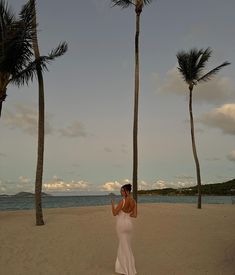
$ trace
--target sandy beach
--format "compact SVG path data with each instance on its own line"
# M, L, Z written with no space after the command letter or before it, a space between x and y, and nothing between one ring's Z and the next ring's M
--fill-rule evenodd
M115 230L115 219L112 215L109 206L68 208L60 209L44 209L45 226L35 227L34 210L24 211L0 212L0 275L6 275L71 275L99 275L110 275L115 274L114 267L118 242ZM138 209L138 219L134 219L134 228L132 246L136 262L137 274L142 275L189 275L193 274L230 275L235 275L235 205L203 205L203 209L199 210L193 204L139 204Z

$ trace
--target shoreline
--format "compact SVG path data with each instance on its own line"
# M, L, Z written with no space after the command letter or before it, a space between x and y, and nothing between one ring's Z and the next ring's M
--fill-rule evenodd
M122 197L118 196L114 197L104 196L59 196L57 197L53 196L42 198L42 205L43 209L56 208L65 208L91 206L99 206L101 205L106 206L110 205L111 198L114 198L116 202ZM197 204L197 196L156 196L144 195L138 197L138 204L193 204ZM21 197L2 197L0 200L0 211L18 211L34 209L35 205L34 197L29 197L25 198ZM235 205L235 197L231 196L202 196L202 205L212 204L219 205L223 204L228 205Z
M114 265L118 242L115 230L115 217L111 216L111 206L84 206L82 207L60 208L50 208L44 209L45 226L35 226L35 210L0 211L0 218L1 227L0 234L0 262L2 274L21 275L39 274L62 275L66 274L73 275L79 274L94 275L114 275ZM167 274L182 275L235 275L235 265L235 209L234 205L217 205L207 204L198 210L194 204L152 203L143 203L138 205L138 218L133 220L134 229L132 242L132 246L138 275L163 275Z

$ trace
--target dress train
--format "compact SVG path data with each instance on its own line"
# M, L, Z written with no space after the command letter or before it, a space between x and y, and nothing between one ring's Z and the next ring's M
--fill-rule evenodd
M120 274L131 275L135 275L136 273L135 262L131 247L131 235L133 227L131 218L129 213L126 213L121 210L117 216L117 220L116 229L119 240L119 244L117 253L117 257L115 265L115 272L119 273Z

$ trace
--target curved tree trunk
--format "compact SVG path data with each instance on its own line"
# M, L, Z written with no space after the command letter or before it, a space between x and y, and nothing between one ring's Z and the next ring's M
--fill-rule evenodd
M38 145L37 166L36 170L35 191L35 200L36 220L36 225L44 225L42 209L41 196L42 187L43 171L44 149L44 94L44 88L43 77L40 65L38 63L37 68L37 73L39 89L38 97L39 103L38 101L39 106L38 125ZM35 0L30 0L33 2L34 8L34 18L35 36L33 40L33 47L36 61L37 60L39 60L40 56L36 28L37 25L36 20L36 13Z
M132 180L133 188L133 196L136 202L137 202L138 181L138 115L139 95L139 42L140 22L140 17L141 11L136 10L136 24L135 45L135 73L134 94L134 111L133 132L133 176Z
M192 148L196 167L197 180L198 192L198 199L197 208L201 209L201 184L200 167L199 162L196 150L195 138L194 133L194 125L192 109L192 93L193 87L189 87L190 92L189 103L190 122L191 130Z

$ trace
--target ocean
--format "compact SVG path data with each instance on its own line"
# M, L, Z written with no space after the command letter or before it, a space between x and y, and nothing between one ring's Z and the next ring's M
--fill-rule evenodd
M103 195L101 196L60 196L42 197L42 208L60 208L75 207L90 206L109 205L112 197ZM34 197L0 197L0 211L23 210L34 209ZM138 197L138 202L141 203L197 203L197 196L166 196L142 195ZM202 204L230 204L235 203L235 196L202 196ZM115 196L115 201L117 202L122 198L119 196Z

